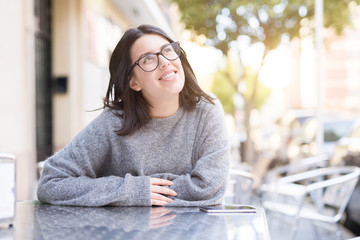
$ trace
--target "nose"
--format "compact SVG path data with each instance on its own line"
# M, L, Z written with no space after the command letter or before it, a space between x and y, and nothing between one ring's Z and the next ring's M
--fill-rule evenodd
M164 55L159 54L158 59L159 57L159 67L160 69L165 67L166 66L170 64L170 61L163 56Z

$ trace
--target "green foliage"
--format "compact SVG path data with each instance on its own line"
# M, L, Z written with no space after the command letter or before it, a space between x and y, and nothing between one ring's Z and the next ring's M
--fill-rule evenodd
M219 70L214 74L213 79L214 77L211 87L211 92L215 94L218 97L222 104L225 112L231 114L235 113L235 107L233 99L236 92L236 90L231 82L232 81L226 71L222 70Z
M271 90L259 81L257 88L257 93L255 97L255 101L254 108L259 109L260 111L261 106L265 103L267 99L270 95L271 94ZM255 80L256 77L257 79L257 74L258 72L250 68L246 67L244 69L244 78L247 88L252 89L254 88ZM247 90L244 94L244 97L245 101L249 101L251 97L251 92Z
M290 40L299 35L302 19L314 20L314 4L315 0L258 0L254 1L242 0L170 0L177 3L182 15L182 20L185 24L186 28L192 30L199 35L203 34L207 37L208 41L207 43L221 50L225 55L229 49L229 43L236 40L241 34L250 37L252 43L259 42L263 43L267 52L277 47L281 39L285 34ZM350 2L360 3L360 0L324 0L324 25L335 29L338 34L342 33L344 27L350 24Z
M235 94L238 90L238 84L243 80L247 89L253 89L255 82L255 78L257 78L257 71L254 70L248 67L244 67L244 72L240 75L238 67L239 63L235 57L228 53L227 58L227 63L224 69L221 69L216 72L213 77L213 81L211 87L211 91L219 98L222 103L225 112L231 114L235 113L235 107L233 99ZM255 97L255 108L260 109L270 95L272 91L264 85L259 82L257 88L257 93ZM246 91L242 94L241 94L245 101L250 101L251 95L251 91Z
M237 91L237 86L239 81L239 77L242 73L242 68L240 72L239 69L240 61L239 56L230 51L229 52L226 59L226 64L224 68L217 71L213 76L213 81L211 87L211 91L219 98L223 105L225 113L233 114L235 111L234 96Z

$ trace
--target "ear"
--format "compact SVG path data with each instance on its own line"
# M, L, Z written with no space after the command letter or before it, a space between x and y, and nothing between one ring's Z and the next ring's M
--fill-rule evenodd
M135 91L140 91L141 89L141 87L139 83L133 78L132 78L129 83L130 88L134 90Z

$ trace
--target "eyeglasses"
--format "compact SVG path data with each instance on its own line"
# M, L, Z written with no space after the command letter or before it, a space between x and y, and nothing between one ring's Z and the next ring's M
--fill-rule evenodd
M181 49L179 43L180 42L172 42L172 43L165 45L159 52L155 53L150 53L142 56L137 60L135 62L131 67L129 71L129 75L133 69L134 69L137 64L143 71L148 72L154 71L158 66L159 64L159 55L161 55L165 58L170 61L173 61L180 57Z

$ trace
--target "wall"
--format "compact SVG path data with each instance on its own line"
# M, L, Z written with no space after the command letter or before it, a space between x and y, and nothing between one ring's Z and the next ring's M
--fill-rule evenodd
M54 101L53 106L54 150L57 151L65 146L80 131L97 116L102 112L100 111L91 111L103 107L102 100L106 93L108 81L109 81L108 64L109 56L123 33L121 26L128 26L127 20L123 18L110 1L80 0L53 0L53 48L52 52L53 56L53 76L58 77L65 76L68 80L68 90L64 93L55 93L53 99Z
M64 93L54 93L53 102L53 134L54 150L56 151L68 142L70 138L76 134L81 128L81 116L80 111L82 90L81 92L79 64L78 60L79 56L78 41L80 33L78 32L79 28L78 17L78 5L81 1L61 0L53 0L52 39L52 47L53 77L67 77L67 91Z
M2 32L0 48L1 55L0 60L0 69L1 75L0 82L0 110L1 114L0 125L0 151L14 154L17 158L17 173L16 177L17 185L17 200L29 199L33 193L33 186L36 176L35 114L35 101L34 34L33 1L12 0L14 1L0 1L0 28Z

